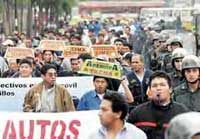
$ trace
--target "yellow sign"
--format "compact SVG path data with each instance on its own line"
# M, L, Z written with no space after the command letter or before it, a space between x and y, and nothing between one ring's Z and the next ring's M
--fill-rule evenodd
M91 48L92 54L95 58L96 57L100 55L106 55L110 58L116 58L118 56L116 48L114 46L106 45L93 45Z
M16 47L8 47L7 49L4 57L8 59L11 58L18 59L22 59L28 57L33 57L34 59L34 50L31 48Z
M40 43L39 47L37 48L40 49L45 50L60 51L64 50L65 44L65 42L60 40L42 40Z
M84 46L66 46L64 50L63 51L62 56L65 57L70 57L68 58L72 57L76 57L80 54L85 53L90 53L90 51L88 47Z
M120 80L121 78L121 66L117 64L108 62L95 60L94 59L92 60L86 60L83 65L79 73L84 74L85 74L100 76L109 78L118 79Z

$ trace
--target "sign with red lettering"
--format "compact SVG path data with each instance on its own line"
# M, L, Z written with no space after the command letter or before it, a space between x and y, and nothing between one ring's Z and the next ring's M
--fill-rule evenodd
M80 54L85 53L90 53L90 49L88 47L84 46L66 46L64 50L63 51L62 55L64 56L62 57L69 57L67 58L76 57Z
M118 55L116 48L114 46L106 45L93 45L91 48L92 55L96 57L98 57L100 55L106 55L111 58L115 58L119 56Z
M61 40L44 40L40 41L40 43L38 49L46 50L59 51L63 51L65 46L65 42Z
M84 111L82 112L78 112L58 113L1 113L1 117L0 122L1 120L0 131L0 138L3 139L57 139L87 139L90 134L91 134L91 130L87 130L96 128L100 125L99 118L97 112L99 111Z

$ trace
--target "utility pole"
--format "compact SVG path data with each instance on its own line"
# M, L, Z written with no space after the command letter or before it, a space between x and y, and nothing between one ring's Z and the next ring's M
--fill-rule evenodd
M15 31L18 31L18 25L17 12L17 0L13 1L16 3L14 3L15 11Z

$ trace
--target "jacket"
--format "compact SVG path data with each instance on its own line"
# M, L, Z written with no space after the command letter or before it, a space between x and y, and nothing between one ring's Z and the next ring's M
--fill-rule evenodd
M191 110L193 111L197 111L200 112L200 102L199 104L200 96L200 88L199 88L193 92L190 90L186 82L186 80L184 83L176 87L173 92L173 99L178 102L181 103L182 103Z
M140 105L131 111L131 112L128 118L128 122L134 124L145 132L148 138L149 139L164 139L164 134L165 130L168 126L169 121L175 116L181 113L188 112L188 109L182 104L177 103L175 102L171 102L166 106L160 106L156 105L153 101L151 101Z
M61 112L74 111L75 109L72 98L68 92L63 86L56 84L55 85L55 102L56 110L57 112ZM25 112L37 112L37 107L38 103L41 99L41 94L43 90L43 82L40 83L32 87L26 95L24 99L23 110Z

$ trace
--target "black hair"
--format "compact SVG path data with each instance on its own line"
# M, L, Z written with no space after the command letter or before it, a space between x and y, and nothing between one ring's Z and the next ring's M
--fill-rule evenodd
M126 101L124 96L118 93L114 92L108 92L110 93L105 93L104 97L102 98L105 100L107 100L111 102L112 103L111 108L112 106L112 111L115 112L120 112L120 111L122 112L120 118L122 120L124 120L128 112L128 105Z
M106 81L108 85L109 82L109 78L108 78L101 76L96 76L96 74L93 78L93 82L94 81L98 78L104 78Z
M126 53L123 57L124 60L128 60L130 63L133 55L133 54L129 52L130 53Z
M87 53L83 53L79 55L77 59L82 59L84 61L88 59L92 59L92 58L91 54Z
M42 66L41 70L41 74L45 75L49 69L55 69L57 72L57 67L55 65L51 64L46 64Z
M114 40L114 44L117 42L121 42L124 46L124 39L118 38Z
M149 86L151 86L152 80L156 78L163 78L167 80L169 87L170 89L172 87L171 78L170 77L166 72L162 71L156 71L150 76L149 81Z
M33 66L33 62L32 64L31 60L24 58L25 59L21 59L19 62L19 65L26 64L28 64L31 68Z
M49 50L43 50L42 54L43 54L47 51L50 51L52 54L53 56L54 52L55 51Z

